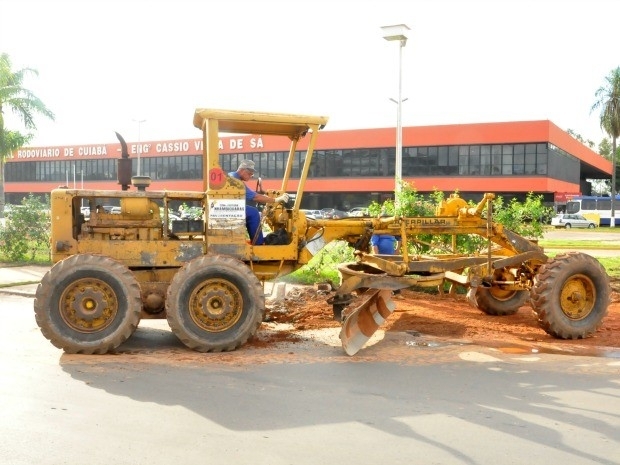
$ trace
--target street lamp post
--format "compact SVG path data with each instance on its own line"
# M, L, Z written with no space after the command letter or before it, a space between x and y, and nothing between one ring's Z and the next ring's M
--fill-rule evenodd
M402 50L407 41L406 31L411 29L403 23L398 25L386 26L381 27L383 34L383 38L388 41L399 41L399 68L398 91L397 110L396 148L395 159L395 201L398 202L398 195L401 189L402 169L402 82ZM394 99L389 99L393 101Z
M141 124L147 121L145 119L139 120L134 119L133 121L138 123L138 151L137 156L138 154L137 163L137 176L141 176L141 155L142 151L141 140Z

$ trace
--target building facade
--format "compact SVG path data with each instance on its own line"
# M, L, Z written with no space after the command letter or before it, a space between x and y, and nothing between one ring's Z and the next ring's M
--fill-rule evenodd
M402 128L402 178L422 194L438 190L448 194L458 191L462 197L478 201L483 193L488 192L521 200L530 192L542 195L547 205L561 204L571 195L592 194L588 179L611 179L612 164L548 120L537 121L408 127ZM395 178L395 128L377 128L333 131L324 130L318 138L309 175L304 191L303 208L336 208L344 210L393 197ZM117 180L117 160L120 156L121 144L117 143L73 146L29 147L18 150L7 160L5 172L5 193L7 203L17 204L30 193L44 195L60 185L89 189L120 189ZM181 190L196 191L202 189L202 140L199 132L196 139L127 143L135 174L152 178L151 190ZM220 164L225 171L234 171L240 159L253 159L265 189L279 189L289 145L275 136L248 135L220 138ZM295 188L305 154L304 140L297 146L301 153L300 163L293 167L291 188Z

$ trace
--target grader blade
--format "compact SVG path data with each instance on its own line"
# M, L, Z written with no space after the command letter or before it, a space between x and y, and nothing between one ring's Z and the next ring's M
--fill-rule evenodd
M354 308L351 312L346 314L340 334L343 348L347 354L351 356L357 353L377 330L387 319L395 309L395 304L391 299L392 291L385 289L372 289L363 294L365 300L358 307Z

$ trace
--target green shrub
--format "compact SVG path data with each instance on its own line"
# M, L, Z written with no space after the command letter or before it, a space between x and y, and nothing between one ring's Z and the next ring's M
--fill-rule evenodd
M529 193L524 204L513 198L507 205L502 197L497 197L493 202L493 220L524 237L537 238L543 237L545 220L549 215L551 209L543 205L542 197ZM391 198L382 203L373 202L368 206L369 216L390 216L397 215L405 217L435 216L436 207L445 199L445 193L437 191L425 196L417 192L414 186L406 182L402 182L398 205ZM304 284L309 284L324 280L339 282L337 265L354 259L352 248L344 242L335 242L328 245L313 258L311 262L285 279ZM484 251L487 246L487 240L478 235L456 235L456 251L453 250L453 235L447 234L439 235L421 234L409 238L408 249L409 253L450 253L469 254ZM477 204L470 201L469 205L474 208Z
M340 278L337 268L339 264L354 261L354 250L346 241L334 241L329 243L322 249L305 265L298 270L283 278L282 281L299 283L300 284L311 284L323 281L329 281L335 284L339 284Z
M4 225L0 227L0 242L3 256L10 261L23 261L27 259L34 260L38 250L44 247L48 250L49 256L50 222L48 206L32 194L23 200L21 206L12 210Z
M546 221L552 215L552 208L543 206L543 195L534 195L531 191L523 204L513 198L507 205L501 196L497 197L493 202L493 217L494 221L503 225L507 228L522 236L532 238L542 238Z

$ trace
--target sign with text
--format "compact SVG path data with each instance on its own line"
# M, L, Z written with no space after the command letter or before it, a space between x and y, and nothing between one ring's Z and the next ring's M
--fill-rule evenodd
M209 220L208 224L210 229L233 229L241 226L245 227L245 199L216 199L209 202L208 218Z

